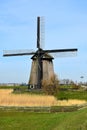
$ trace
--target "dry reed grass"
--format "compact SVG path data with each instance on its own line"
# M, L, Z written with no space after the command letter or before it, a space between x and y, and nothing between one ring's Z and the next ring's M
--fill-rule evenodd
M68 106L73 105L86 103L86 101L76 100L67 100L69 101L64 100L62 101L56 100L56 98L52 96L38 95L21 94L13 94L12 91L14 90L10 89L0 89L0 106Z

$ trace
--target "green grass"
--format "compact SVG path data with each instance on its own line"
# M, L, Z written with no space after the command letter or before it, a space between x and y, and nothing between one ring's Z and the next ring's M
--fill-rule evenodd
M87 100L87 91L59 91L57 95L56 94L57 99L63 100L64 99L68 100L69 99L74 99L83 100Z
M83 90L78 90L80 91L76 90L75 91L71 90L67 90L65 91L59 90L59 92L55 95L57 99L63 100L64 99L68 100L69 99L74 99L87 100L87 91ZM42 91L44 90L36 90L38 89L34 90L31 90L31 91L26 88L28 87L24 86L19 86L21 87L15 87L16 91L13 91L13 93L17 94L15 93L19 94L17 93L25 94L23 93L32 94L44 94L42 95L46 94Z
M29 87L27 86L20 86L22 85L18 86L13 85L15 86L8 86L2 85L1 87L0 85L0 89L14 89L18 88L21 89L25 89Z
M9 110L5 109L5 110L0 109L0 130L87 130L87 109L83 109L78 111L72 112L68 112L48 113L36 113L27 111L17 110ZM61 91L56 95L57 99L82 99L87 100L87 91Z
M11 89L12 88L13 90L14 86L0 86L0 89Z
M60 100L64 100L65 99L66 100L71 99L86 100L87 100L87 91L79 89L79 91L77 90L72 91L74 90L68 90L64 91L60 90L59 91L55 96L56 98ZM19 93L24 94L24 93L31 94L41 94L45 95L46 94L42 91L44 90L36 90L38 89L34 90L30 90L32 91L28 90L28 87L26 86L0 86L0 89L14 89L16 90L12 92L16 94L16 93L19 94L17 93L21 94ZM69 88L72 86L63 86L60 88Z
M61 100L66 99L66 100L70 99L74 99L87 100L87 91L83 90L78 90L80 91L76 90L75 91L71 90L68 90L64 91L60 90L55 96L56 96L56 98ZM36 90L38 89L34 90L30 90L32 91L28 90L28 87L26 86L0 86L0 89L11 89L11 88L16 90L12 92L16 94L16 93L19 94L17 93L21 94L19 93L24 94L24 93L31 94L44 94L42 95L46 94L41 90ZM69 88L72 86L61 86L61 88Z
M80 110L75 112L59 113L36 113L22 112L18 111L20 112L15 111L11 112L13 111L2 111L1 109L0 114L0 130L87 130L87 109L82 109L84 110Z
M57 99L63 100L64 99L68 100L69 99L76 99L83 100L87 100L87 91L81 89L80 88L78 92L78 90L74 90L74 92L72 89L70 90L67 89L66 91L59 90L59 92L55 95ZM27 86L17 86L14 88L18 91L14 91L14 93L19 93L23 94L21 93L34 94L46 94L42 91L44 90L33 90L29 91L27 88ZM72 86L62 86L62 88L69 88Z

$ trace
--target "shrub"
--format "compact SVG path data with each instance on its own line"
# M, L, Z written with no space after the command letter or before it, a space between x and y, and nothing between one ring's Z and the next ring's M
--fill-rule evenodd
M80 85L73 83L71 85L72 89L78 90L80 87Z
M49 95L56 95L54 94L58 93L59 89L59 83L58 79L56 75L54 75L49 78L51 79L46 79L42 80L42 88L45 93Z

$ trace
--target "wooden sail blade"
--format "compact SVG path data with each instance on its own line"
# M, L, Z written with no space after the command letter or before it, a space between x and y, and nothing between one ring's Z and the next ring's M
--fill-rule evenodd
M44 28L45 30L44 21L44 17L37 17L37 47L38 49L43 48L44 44L45 34Z
M35 54L35 52L31 50L4 50L3 52L3 56L20 56L27 55L31 55Z
M79 50L75 48L72 49L60 49L48 50L44 50L45 53L50 53L63 52L77 52Z
M40 46L40 17L37 17L37 47L39 50Z

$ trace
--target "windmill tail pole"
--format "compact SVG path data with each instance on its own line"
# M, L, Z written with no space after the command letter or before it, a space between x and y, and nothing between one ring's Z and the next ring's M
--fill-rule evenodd
M38 53L38 62L37 60L38 64L38 71L37 82L37 86L40 90L41 86L42 76L42 68L41 55L39 50Z

